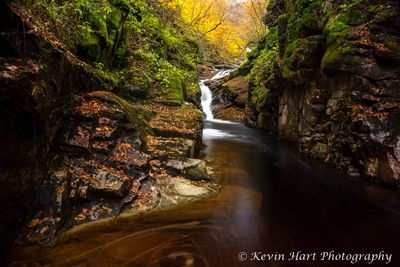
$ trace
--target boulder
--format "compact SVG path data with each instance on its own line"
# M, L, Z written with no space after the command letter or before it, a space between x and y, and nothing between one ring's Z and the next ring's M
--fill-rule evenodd
M177 175L181 175L189 179L194 180L205 180L209 179L209 176L207 172L206 166L206 162L202 160L198 159L192 159L189 158L185 159L172 159L165 162L165 166L173 173Z

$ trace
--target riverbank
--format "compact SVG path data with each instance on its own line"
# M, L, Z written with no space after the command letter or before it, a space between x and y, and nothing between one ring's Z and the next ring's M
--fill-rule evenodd
M195 266L242 266L250 263L239 261L238 252L245 252L250 256L253 251L282 253L289 256L291 252L301 251L309 253L335 250L350 253L377 253L383 250L394 255L389 266L397 266L399 250L397 244L400 212L398 208L400 203L397 193L368 182L361 183L335 173L331 168L298 152L294 145L265 135L261 132L236 123L206 120L203 135L206 159L219 167L221 190L218 194L172 209L134 216L123 214L114 221L100 221L67 236L56 248L20 248L13 252L14 267L26 264L50 264L56 266L75 266L81 264L92 266L180 266L189 261ZM253 264L261 266L269 265L276 266L343 266L341 262L299 261L294 262L282 261L261 261Z
M0 90L2 94L0 101L0 142L3 148L0 164L1 199L0 214L1 254L6 253L15 241L18 245L55 245L60 234L76 226L107 218L114 218L122 213L131 211L140 212L173 206L215 193L218 189L212 169L199 157L202 146L201 139L203 120L201 111L197 108L200 95L196 66L198 61L197 44L187 36L162 22L153 6L144 1L118 3L110 1L92 3L96 8L87 2L82 2L78 9L85 12L86 16L78 16L71 8L78 4L69 2L9 1L1 4L0 12L5 21L0 30ZM174 46L180 47L182 53L175 53Z

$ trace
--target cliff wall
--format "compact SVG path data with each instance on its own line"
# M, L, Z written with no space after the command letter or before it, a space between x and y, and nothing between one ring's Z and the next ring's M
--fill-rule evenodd
M272 0L269 5L265 19L267 29L265 34L240 70L249 74L249 108L247 114L247 124L275 133L286 139L296 141L300 150L325 161L351 176L364 176L374 180L394 185L400 185L400 13L399 1L349 0L335 1L331 0Z

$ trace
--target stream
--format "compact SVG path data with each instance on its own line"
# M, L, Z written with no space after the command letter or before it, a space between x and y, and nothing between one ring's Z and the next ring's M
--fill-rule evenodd
M221 169L220 183L222 187L219 195L172 210L145 215L139 218L99 227L92 227L71 237L53 248L27 249L15 253L14 258L23 260L14 262L16 266L32 265L73 266L258 266L352 266L349 262L343 261L287 261L289 253L301 251L307 253L330 251L341 253L378 253L382 251L393 254L390 264L386 265L382 262L369 265L362 261L356 266L399 266L400 214L400 199L393 190L365 181L355 181L340 175L320 161L312 159L298 152L294 144L276 139L256 130L248 128L241 124L213 119L211 108L211 93L202 80L202 104L207 117L203 134L206 158ZM285 254L285 260L250 261L253 251L276 255ZM248 253L246 260L241 252Z

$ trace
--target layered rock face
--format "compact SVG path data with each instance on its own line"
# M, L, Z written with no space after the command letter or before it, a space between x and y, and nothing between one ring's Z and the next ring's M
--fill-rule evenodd
M364 176L394 185L400 185L400 14L400 3L396 1L332 1L328 0L304 1L300 0L280 1L270 1L266 17L268 28L266 34L252 53L243 68L250 73L249 110L247 117L247 124L277 133L284 138L297 141L300 150L329 163L351 176Z
M0 204L0 231L2 238L0 245L6 244L14 238L14 230L22 226L25 220L36 212L31 208L37 204L36 193L39 189L46 174L48 163L48 157L51 144L59 128L64 108L68 105L69 99L68 95L79 90L84 92L93 86L100 86L101 80L89 67L74 56L53 43L53 41L33 30L18 14L17 10L13 10L2 2L0 6L0 14L3 19L0 29L0 121L0 141L2 149L0 156ZM41 59L52 67L45 71ZM47 51L45 55L39 51Z
M128 65L119 69L128 45L134 53L137 44L128 40L124 27L127 17L122 15L128 12L119 6L109 3L114 20L107 18L105 32L97 31L92 39L86 36L72 44L67 43L54 33L49 25L23 5L11 4L7 5L2 2L0 6L0 14L5 22L0 25L0 141L2 149L0 156L0 217L1 253L5 252L18 234L17 242L47 244L56 240L58 232L80 224L104 218L118 216L122 211L141 212L157 208L168 207L215 192L219 188L211 182L212 171L203 160L196 159L200 152L203 123L202 114L193 104L187 103L190 93L197 94L199 88L191 88L191 93L183 90L180 81L176 81L176 88L171 85L154 98L143 101L138 100L149 96L129 79L125 84L112 76L113 72L124 70L132 66L131 58L123 63ZM140 18L139 13L129 13L129 19Z

